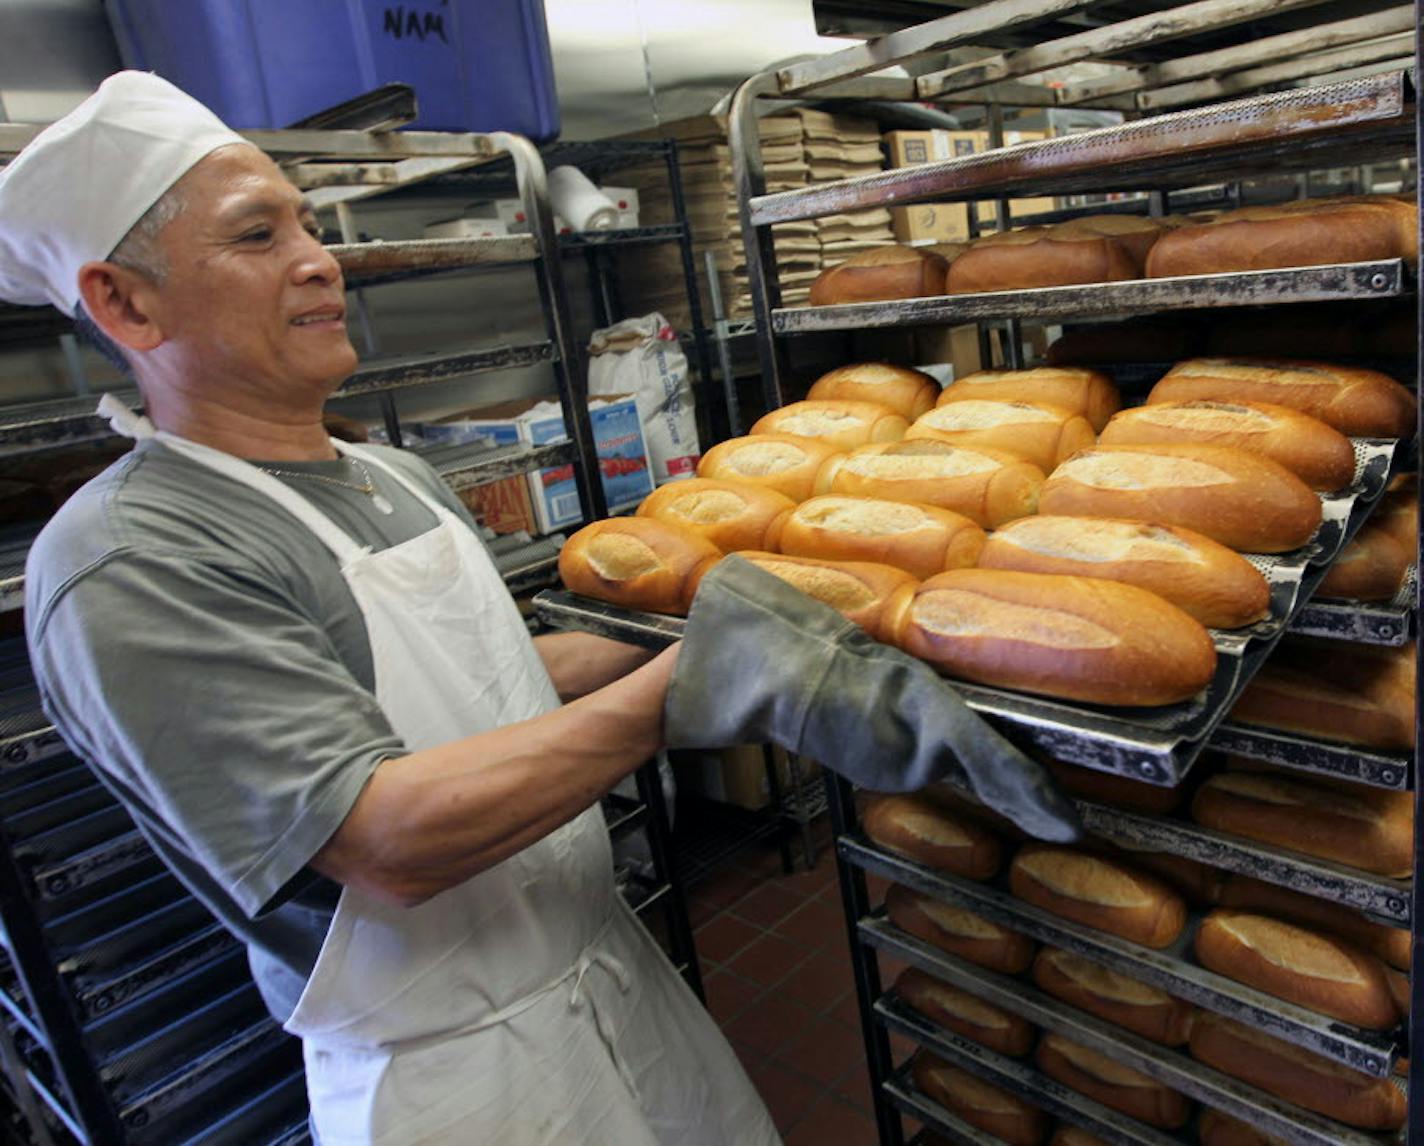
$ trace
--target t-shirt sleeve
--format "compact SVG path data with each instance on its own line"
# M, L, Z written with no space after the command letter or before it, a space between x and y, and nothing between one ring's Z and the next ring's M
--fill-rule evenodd
M340 825L379 762L406 752L372 695L348 670L322 627L253 571L213 566L192 559L123 550L66 587L34 622L30 635L32 660L47 711L74 751L99 769L144 827L193 855L250 916L257 916L297 876Z

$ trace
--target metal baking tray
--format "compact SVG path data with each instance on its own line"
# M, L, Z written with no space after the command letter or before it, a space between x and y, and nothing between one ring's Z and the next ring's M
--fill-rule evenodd
M1005 1056L937 1026L891 994L874 1003L875 1019L888 1029L909 1038L938 1057L1012 1093L1047 1113L1079 1126L1114 1146L1181 1146L1184 1140L1113 1110L1047 1076L1028 1064ZM884 1084L887 1094L911 1116L950 1126L959 1121L916 1087L907 1069L903 1068ZM1000 1143L998 1139L977 1130L977 1142Z
M8 822L11 817L20 816L60 798L98 786L94 774L77 760L57 761L48 768L36 769L29 774L0 776L0 816L7 821L7 831L14 836Z
M1170 1049L1076 1009L1038 990L1034 985L979 968L924 943L885 922L865 920L860 923L860 939L930 974L1022 1017L1042 1029L1053 1031L1149 1076L1203 1104L1218 1109L1297 1146L1381 1146L1385 1139L1341 1124L1274 1097L1196 1061L1182 1051ZM932 1030L938 1041L985 1055L992 1053L941 1027L892 994L876 1003L876 1012L897 1023L897 1029L917 1040ZM1173 1143L1181 1140L1144 1126L1144 1132ZM1036 1104L1034 1091L1008 1087Z
M917 1120L958 1146L1005 1146L1002 1140L959 1119L927 1096L916 1087L908 1063L895 1071L882 1085L882 1089L896 1107L904 1114ZM925 1135L921 1134L912 1141L911 1146L923 1142Z
M137 829L131 829L84 850L66 854L59 858L40 857L29 874L37 893L42 899L57 899L142 863L153 856L152 850Z
M1334 599L1311 599L1300 611L1292 622L1290 631L1298 634L1352 642L1401 647L1414 637L1414 606L1418 589L1418 567L1411 566L1398 593L1388 602L1363 602Z
M1209 747L1228 753L1244 756L1300 771L1396 790L1408 790L1413 772L1413 756L1408 754L1388 752L1340 742L1330 742L1303 735L1226 722L1213 731Z
M1401 297L1412 291L1412 273L1402 258L1295 268L1127 280L1114 282L932 296L898 300L773 309L770 315L773 334L787 335L921 325L960 325L999 319L1050 321L1091 316L1127 316L1183 310Z
M1154 817L1080 800L1076 802L1086 830L1114 841L1188 858L1214 867L1237 872L1359 910L1386 924L1408 929L1411 917L1411 883L1407 880L1393 879L1221 832L1179 819Z
M42 709L37 688L32 683L26 687L11 689L0 695L0 776L11 770L69 753L67 746ZM0 613L8 609L0 605Z
M60 958L91 945L104 942L104 937L118 933L150 917L163 918L166 914L196 902L182 885L164 868L141 880L130 880L111 894L97 897L66 912L53 914L44 926L45 935L53 950ZM161 934L162 929L155 920L154 931Z
M1399 1031L1367 1031L1276 998L1205 969L1191 961L1192 941L1203 914L1193 912L1180 938L1166 949L1154 950L1062 918L1023 902L1007 892L1005 879L995 884L978 884L945 875L883 851L859 838L841 837L837 849L846 861L946 902L965 908L1043 943L1074 952L1117 971L1159 987L1180 998L1239 1021L1372 1076L1389 1077L1399 1050Z
M5 828L13 843L21 851L28 841L44 841L43 847L46 854L53 854L54 848L64 846L59 840L70 838L78 840L81 848L98 833L114 828L121 830L131 822L110 793L95 781L58 795L48 801L5 815Z
M307 1094L304 1071L298 1069L265 1089L252 1095L234 1109L222 1114L220 1118L185 1134L166 1122L162 1128L164 1146L249 1146L258 1142L270 1146L289 1140L287 1136L299 1128L305 1133L307 1122Z
M164 947L116 968L101 968L72 973L71 992L83 1020L97 1018L123 1003L140 998L176 979L243 946L221 923L212 923Z

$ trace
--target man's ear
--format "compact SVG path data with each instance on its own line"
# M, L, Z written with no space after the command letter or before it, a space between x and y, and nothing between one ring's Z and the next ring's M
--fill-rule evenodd
M120 346L137 351L152 351L166 339L156 317L157 288L145 275L112 262L96 261L81 266L78 278L81 301L90 318L109 338Z

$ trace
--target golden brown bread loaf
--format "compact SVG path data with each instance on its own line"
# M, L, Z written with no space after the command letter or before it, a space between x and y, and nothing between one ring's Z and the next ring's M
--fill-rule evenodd
M1063 1125L1059 1127L1050 1141L1049 1146L1109 1146L1104 1140L1077 1127Z
M1040 367L1026 370L989 370L977 371L957 380L942 391L937 400L939 406L966 400L1039 402L1067 409L1086 418L1095 432L1100 432L1121 405L1120 394L1107 375L1091 369L1067 367Z
M1156 403L1118 412L1098 439L1102 445L1148 445L1192 442L1243 449L1273 460L1297 475L1312 489L1327 491L1339 490L1354 480L1355 460L1351 440L1320 420L1288 407L1265 403L1198 400Z
M1035 945L1028 937L1000 926L974 913L925 896L899 885L892 885L886 893L885 906L889 918L897 927L930 944L975 964L1006 974L1015 975L1027 970L1033 961Z
M1392 999L1396 1007L1398 1016L1401 1021L1408 1021L1411 1008L1411 989L1409 977L1401 972L1387 967L1384 970ZM1405 1074L1407 1078L1407 1068Z
M864 830L871 839L886 849L932 868L977 880L989 879L999 870L1004 855L999 838L978 823L958 813L954 806L925 791L911 795L890 795L878 797L867 806L863 818Z
M1407 1113L1404 1095L1387 1079L1373 1078L1244 1025L1203 1011L1194 1024L1189 1044L1192 1055L1205 1064L1294 1104L1349 1125L1365 1129L1394 1130L1403 1125Z
M1411 940L1408 929L1391 927L1371 921L1361 913L1341 905L1243 875L1230 875L1223 886L1220 898L1221 905L1266 914L1342 938L1373 954L1392 967L1407 970L1410 966Z
M1414 648L1390 649L1328 642L1324 649L1308 642L1284 639L1239 696L1230 718L1247 724L1388 750L1408 750L1414 744Z
M912 1072L915 1083L924 1094L964 1121L990 1134L1010 1146L1039 1146L1048 1132L1049 1120L1042 1111L1019 1098L925 1052L920 1052L913 1061Z
M1204 1109L1198 1123L1199 1146L1288 1146L1285 1140L1265 1134L1247 1124L1213 1109Z
M816 491L880 498L931 505L962 514L982 527L990 528L1035 512L1044 476L1040 469L1012 454L985 449L960 447L933 440L922 439L867 446L832 459L820 473Z
M744 551L740 556L812 597L835 609L876 639L889 642L903 625L903 618L917 585L917 579L903 570L886 565L867 562L838 562L766 552Z
M1344 941L1266 916L1226 908L1211 911L1198 930L1193 944L1198 961L1208 969L1263 992L1351 1024L1370 1029L1386 1029L1396 1026L1399 1014L1381 961Z
M1043 514L1113 517L1187 528L1240 551L1278 553L1296 549L1310 540L1323 518L1320 500L1303 481L1275 462L1233 448L1192 444L1098 446L1081 452L1058 467L1043 485L1038 505Z
M1049 1032L1041 1039L1035 1058L1037 1065L1048 1076L1110 1108L1157 1127L1175 1129L1185 1125L1192 1113L1192 1104L1187 1098L1150 1077L1069 1040L1054 1032Z
M1418 494L1417 481L1413 480L1413 475L1406 475L1410 480L1398 487L1392 486L1381 499L1369 521L1369 525L1376 526L1391 536L1413 560L1418 551Z
M635 609L685 616L701 578L722 556L722 552L698 533L651 517L616 517L593 522L570 537L561 550L558 563L561 579L569 591Z
M876 498L821 494L802 503L783 519L776 548L788 554L835 560L879 562L900 568L922 579L944 570L975 565L985 542L985 531L964 515L936 507Z
M1194 1010L1190 1005L1155 987L1110 970L1080 956L1059 949L1046 947L1039 952L1033 967L1033 981L1046 993L1086 1012L1164 1045L1177 1046L1184 1044L1189 1036Z
M1166 233L1148 254L1145 269L1148 277L1207 274L1399 258L1418 259L1417 214L1412 205L1387 195L1315 200L1270 206L1252 206L1228 212L1208 221Z
M811 385L806 398L814 400L830 399L876 402L893 410L911 422L933 407L941 391L939 383L930 375L914 369L877 362L841 366L824 374Z
M663 520L700 534L724 552L743 550L778 550L782 524L796 503L769 487L743 482L731 482L700 478L691 478L665 484L648 495L637 509L637 516Z
M1213 678L1217 656L1207 631L1186 613L1146 590L1103 580L983 569L963 569L937 575L922 583L905 616L898 644L952 676L981 683L1098 704L1136 706L1174 703L1195 695Z
M874 442L896 441L905 436L908 420L890 408L875 402L844 400L808 400L788 404L766 414L752 426L751 434L786 434L817 439L841 452Z
M1188 858L1164 852L1135 848L1117 842L1111 851L1134 869L1156 876L1182 895L1189 904L1200 907L1216 905L1225 882L1225 874L1222 870Z
M1033 1047L1036 1031L1027 1021L954 986L942 982L917 969L911 968L900 973L893 987L896 994L935 1023L1000 1053L1015 1056L1026 1055Z
M1086 229L1066 230L1056 227L1031 226L989 235L977 240L949 266L945 290L950 294L984 292L1126 280L1142 277L1142 263L1118 237L1095 233Z
M987 447L1020 456L1046 472L1077 451L1094 443L1095 435L1086 418L1068 409L1039 402L967 400L941 405L916 420L903 435L908 439L930 438L970 447Z
M1182 790L1178 787L1161 786L1048 758L1044 763L1061 789L1076 797L1098 803L1157 816L1169 815L1182 802Z
M815 492L818 475L828 461L842 455L833 447L818 440L786 434L759 434L729 439L713 446L704 453L698 462L698 477L762 485L797 501L803 501Z
M1159 949L1173 944L1185 926L1188 911L1182 898L1162 881L1109 858L1068 848L1031 843L1020 849L1010 868L1011 891L1026 902L1089 927L1115 934L1132 942Z
M1079 235L1112 238L1125 248L1138 266L1144 265L1149 252L1164 232L1175 227L1175 223L1167 220L1142 216L1109 215L1082 216L1059 223L1053 229L1054 236Z
M979 557L979 567L1092 577L1137 586L1155 593L1211 628L1237 628L1262 619L1268 613L1270 588L1263 575L1244 558L1222 544L1190 529L1121 519L1040 514L1005 524L990 535Z
M1369 521L1341 551L1317 589L1316 596L1323 598L1341 598L1360 601L1388 601L1398 593L1415 556L1415 550L1406 551L1392 535L1389 526Z
M1398 437L1409 436L1415 428L1416 405L1414 396L1394 379L1377 371L1305 360L1244 358L1197 358L1177 363L1154 387L1148 398L1148 404L1189 401L1258 402L1290 407L1320 420L1350 437L1367 436Z
M855 254L838 265L819 274L810 287L809 302L811 306L829 305L941 295L945 292L946 271L949 265L940 254L917 247L890 245Z
M1288 778L1228 770L1206 780L1192 801L1192 816L1205 826L1386 876L1405 877L1412 871L1414 822L1412 795L1361 786L1353 793L1313 783L1306 777Z

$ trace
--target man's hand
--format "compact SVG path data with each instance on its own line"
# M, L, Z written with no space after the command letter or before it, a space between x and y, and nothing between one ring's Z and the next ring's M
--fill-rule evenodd
M656 655L656 651L588 633L570 632L538 636L533 641L561 700L566 702L593 692L621 678L650 661Z

